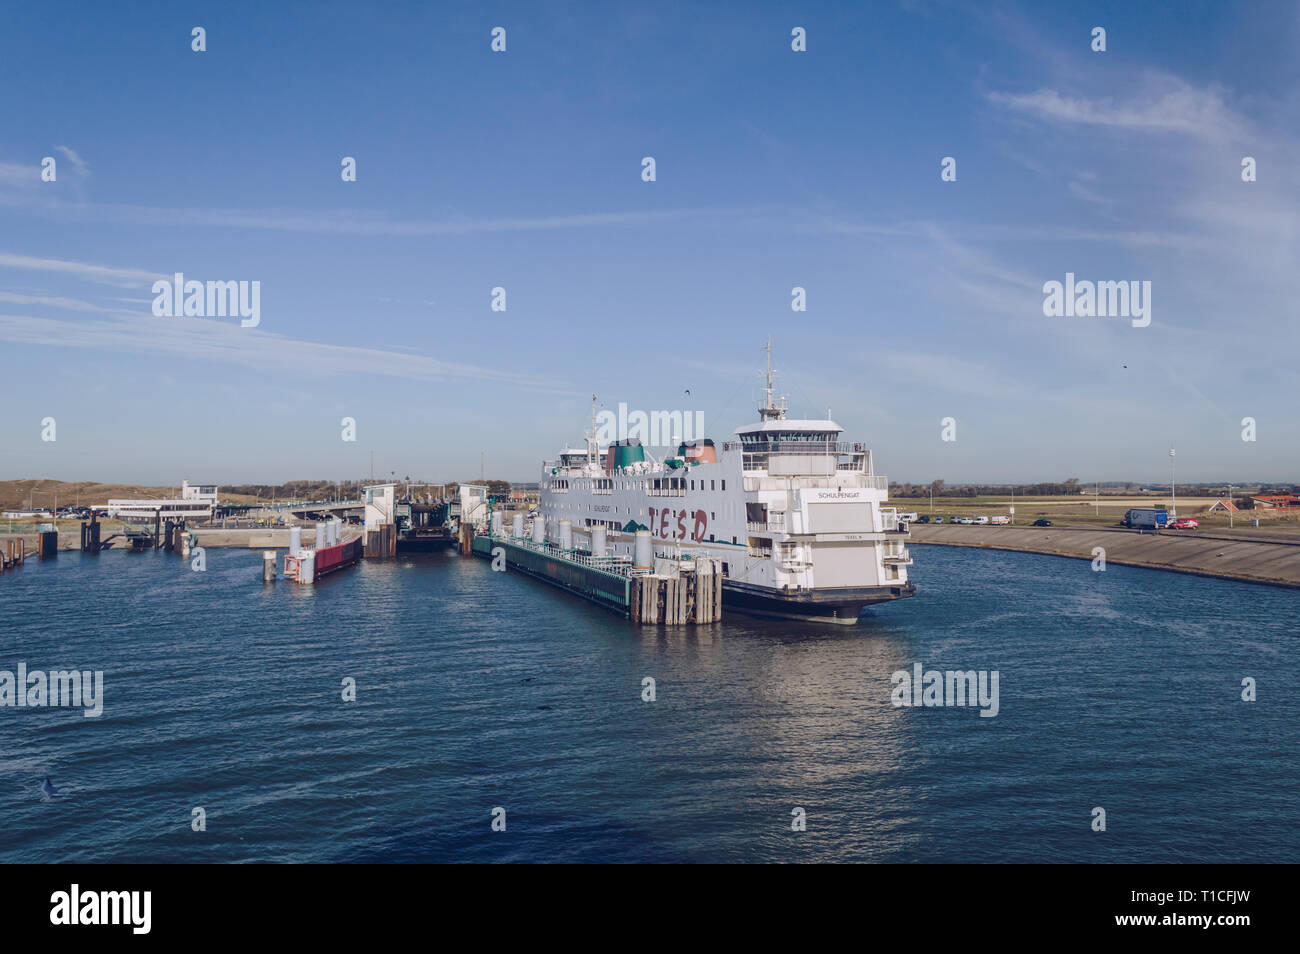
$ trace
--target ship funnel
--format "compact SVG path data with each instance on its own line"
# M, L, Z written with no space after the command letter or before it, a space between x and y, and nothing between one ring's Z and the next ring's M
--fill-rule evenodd
M646 530L637 530L635 537L634 561L633 565L634 569L651 569L653 565L653 547L650 532Z

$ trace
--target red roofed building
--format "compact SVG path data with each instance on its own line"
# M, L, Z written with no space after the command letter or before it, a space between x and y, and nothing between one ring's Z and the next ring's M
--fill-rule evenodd
M1255 508L1272 509L1281 509L1300 508L1300 495L1292 494L1273 494L1253 496Z

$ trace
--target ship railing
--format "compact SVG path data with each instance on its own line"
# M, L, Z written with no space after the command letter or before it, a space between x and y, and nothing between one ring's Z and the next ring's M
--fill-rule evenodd
M574 549L566 550L549 543L538 544L528 537L517 538L506 535L496 536L488 534L489 540L504 540L518 547L608 573L620 576L628 576L641 575L649 571L633 569L629 558L620 556L594 557L588 552Z
M765 522L758 522L750 521L746 524L748 532L765 533L782 533L786 532L786 525L784 519L770 519Z
M749 454L834 454L838 455L863 454L867 452L865 444L857 442L794 441L743 442L738 441L724 442L723 449L728 452L742 451Z
M883 562L892 564L905 565L912 565L912 561L909 550L900 542L892 541L886 544L882 558Z
M790 489L792 480L795 489L809 488L818 489L866 489L888 491L888 478L883 476L875 476L868 474L855 474L850 478L801 476L795 477L747 476L743 477L743 490L748 491Z
M882 531L888 533L907 533L908 529L907 524L899 519L899 512L896 508L890 507L886 508L882 507L880 510ZM901 546L901 544L890 544L891 546L896 545Z

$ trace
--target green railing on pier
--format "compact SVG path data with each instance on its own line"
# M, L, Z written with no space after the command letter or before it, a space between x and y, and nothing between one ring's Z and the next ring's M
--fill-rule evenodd
M473 553L490 558L493 547L501 546L505 549L508 565L527 574L552 583L625 615L629 612L631 597L629 567L613 565L598 565L604 562L579 553L566 553L555 548L539 547L530 540L476 535L472 542Z

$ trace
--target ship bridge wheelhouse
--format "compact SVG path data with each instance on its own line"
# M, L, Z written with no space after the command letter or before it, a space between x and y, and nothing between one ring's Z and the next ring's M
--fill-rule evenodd
M871 474L870 454L863 444L839 441L842 428L832 420L795 420L777 418L739 427L736 432L739 441L726 444L724 450L741 451L743 471L766 471L772 474L826 476L845 471Z

